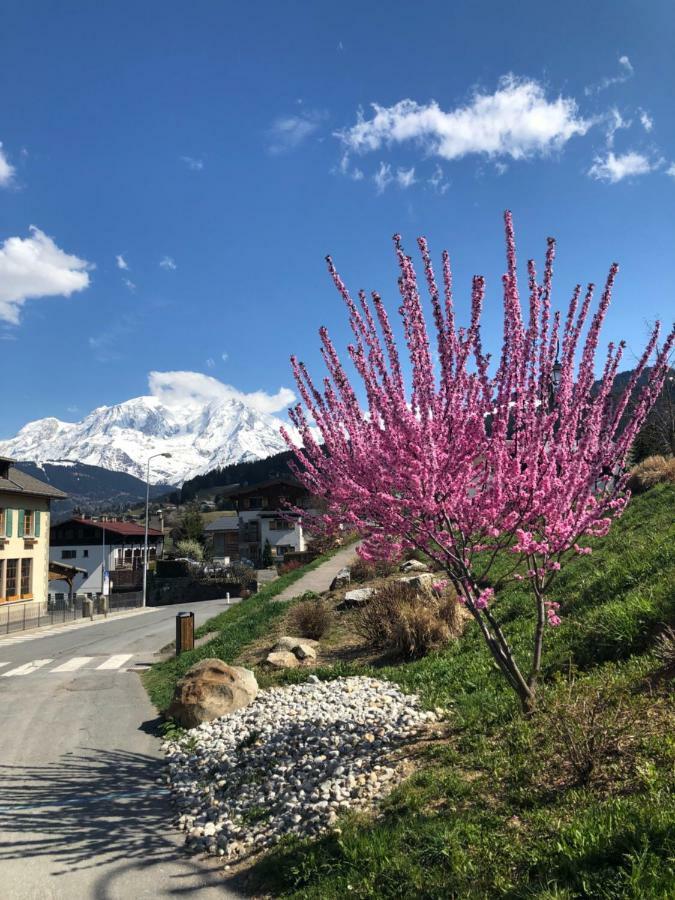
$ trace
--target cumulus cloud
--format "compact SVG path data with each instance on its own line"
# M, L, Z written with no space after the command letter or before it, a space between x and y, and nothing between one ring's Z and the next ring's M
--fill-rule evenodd
M598 93L614 85L623 83L630 79L634 73L634 69L627 55L623 55L618 58L619 72L617 75L603 78L598 82L585 88L585 94L588 96Z
M129 266L124 258L120 253L116 257L116 264L118 268L125 271L129 270Z
M204 161L201 159L188 156L180 156L181 160L186 166L190 171L202 171L204 168Z
M597 156L588 172L591 177L614 184L628 177L648 174L658 168L658 163L654 163L645 155L634 151L630 151L622 155L616 155L611 150L605 158Z
M356 125L336 133L347 152L364 154L397 144L414 143L426 153L450 161L474 154L519 160L561 149L573 136L585 134L594 122L581 118L575 100L560 96L551 100L547 99L543 86L536 81L508 75L500 80L497 90L491 94L476 92L468 105L447 111L442 110L436 101L420 104L410 99L404 99L389 107L373 104L373 115L369 119L359 112Z
M2 142L0 142L0 187L7 187L12 183L15 173L15 169L9 162L3 147Z
M295 149L318 130L326 114L316 111L307 110L300 113L278 117L273 123L268 132L268 151L273 154L281 154Z
M177 269L177 265L174 259L170 256L166 255L160 260L159 265L162 268L168 271L175 270Z
M215 401L238 400L257 412L271 414L281 411L295 401L295 395L292 390L282 387L274 396L262 391L245 393L211 376L200 373L183 371L163 372L152 371L149 375L149 388L152 395L165 405L171 406L191 404L206 405Z
M35 226L30 226L30 236L26 238L10 237L0 247L0 318L13 324L19 324L21 307L28 300L52 296L69 296L88 287L90 280L88 272L94 267L85 260L61 250L52 239Z

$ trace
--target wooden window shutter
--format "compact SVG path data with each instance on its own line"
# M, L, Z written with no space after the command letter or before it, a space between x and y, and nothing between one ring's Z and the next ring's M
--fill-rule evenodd
M41 514L39 510L34 510L34 536L39 539L40 536Z
M25 510L18 510L18 537L24 537L24 530Z
M6 527L5 529L6 537L12 537L13 517L13 509L6 509L5 512Z

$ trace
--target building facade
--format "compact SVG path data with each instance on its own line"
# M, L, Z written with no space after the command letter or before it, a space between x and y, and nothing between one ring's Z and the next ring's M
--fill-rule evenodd
M76 584L77 593L93 597L102 593L107 587L110 593L140 590L142 586L145 530L143 526L136 523L103 518L97 519L74 517L51 528L50 558L56 562L74 566L85 571L80 584ZM148 529L148 563L150 568L162 555L164 536L162 530ZM53 581L49 588L55 600L69 592L69 585L64 581ZM110 581L106 585L106 572Z
M291 479L275 479L252 485L238 486L228 489L224 497L233 503L236 509L236 515L224 515L206 527L205 533L213 542L213 562L231 562L242 559L250 560L257 565L261 562L265 546L268 541L273 559L281 561L287 552L301 552L305 550L307 537L303 527L302 512L291 512L289 506L310 512L310 495L302 485Z
M49 579L50 502L54 499L62 499L66 497L64 493L20 471L12 459L0 457L0 603L32 600L44 602L48 599Z

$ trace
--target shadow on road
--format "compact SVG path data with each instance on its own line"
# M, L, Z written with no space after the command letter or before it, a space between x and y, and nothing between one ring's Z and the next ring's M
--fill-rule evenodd
M114 883L146 872L149 867L158 866L162 873L163 891L158 896L176 896L195 892L195 873L203 876L202 886L226 887L220 869L207 868L190 859L177 844L172 824L172 810L167 789L149 779L149 773L158 772L158 760L151 756L119 750L97 751L82 748L79 752L64 755L58 762L42 766L0 766L0 863L20 858L29 867L31 859L44 857L52 859L51 874L56 877L79 870L105 866L90 896L99 900L118 895ZM167 880L167 866L177 864Z

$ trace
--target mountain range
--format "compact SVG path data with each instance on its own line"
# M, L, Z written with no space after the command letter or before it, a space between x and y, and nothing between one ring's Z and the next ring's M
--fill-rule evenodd
M13 439L0 441L0 455L42 466L50 463L77 462L127 474L145 480L147 459L156 454L170 453L170 457L159 456L151 461L150 483L179 486L187 479L233 463L261 459L287 449L279 430L283 422L271 414L255 410L240 397L187 398L181 403L165 402L159 396L143 396L114 405L97 408L78 423L68 423L55 418L46 418L26 424Z

